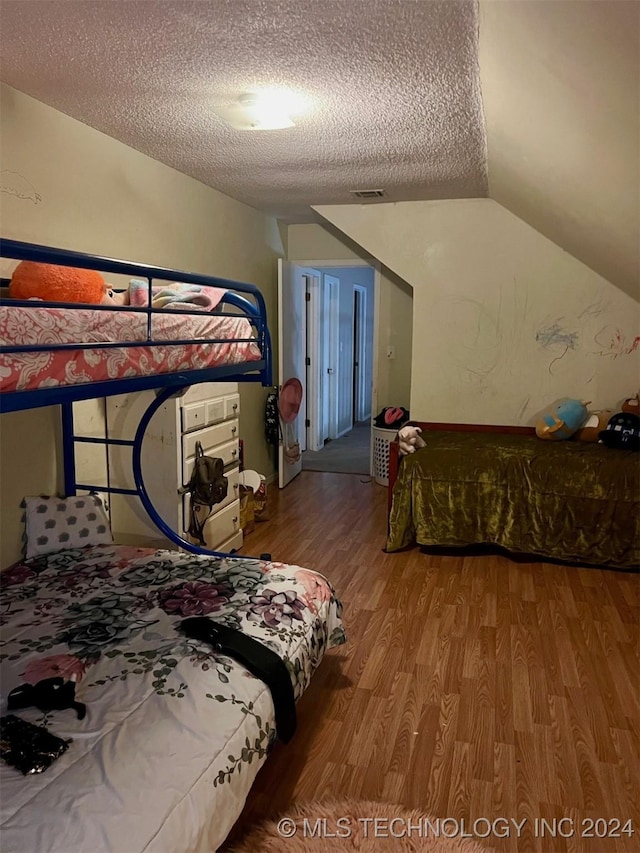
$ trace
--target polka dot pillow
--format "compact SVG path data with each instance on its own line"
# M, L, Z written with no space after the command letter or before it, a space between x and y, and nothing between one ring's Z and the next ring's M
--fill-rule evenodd
M97 495L83 495L66 498L48 497L26 497L24 501L25 505L26 559L71 548L81 548L94 545L111 544L113 540L109 519L102 499Z

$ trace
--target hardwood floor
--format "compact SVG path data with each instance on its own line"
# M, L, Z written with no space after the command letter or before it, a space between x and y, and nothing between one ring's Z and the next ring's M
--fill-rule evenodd
M277 744L258 776L232 838L254 819L315 798L354 797L393 802L419 808L433 817L464 820L467 832L477 819L518 821L506 838L491 832L482 842L488 851L596 851L600 853L640 850L639 765L640 717L639 629L640 595L638 574L537 563L515 563L503 556L432 556L415 549L401 554L385 554L386 489L357 475L303 472L284 492L270 487L270 521L256 525L242 552L254 555L269 551L275 559L319 570L331 580L343 602L348 644L328 654L298 706L299 728L292 744ZM552 837L553 820L563 819L560 836ZM380 850L392 851L393 841L381 839ZM632 820L634 836L620 832ZM584 837L592 826L601 837Z

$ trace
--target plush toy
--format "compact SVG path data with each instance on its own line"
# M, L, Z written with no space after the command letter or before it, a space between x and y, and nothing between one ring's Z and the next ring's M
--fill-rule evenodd
M613 410L604 410L596 412L588 413L587 418L579 429L574 434L573 438L579 441L594 442L598 442L600 432L605 429L610 419L613 415Z
M9 293L12 298L25 300L36 298L51 302L99 304L110 304L113 300L113 293L99 273L95 271L22 260L14 270L9 287Z
M636 452L640 451L640 415L630 412L621 412L613 415L609 421L605 429L599 435L600 439L607 447L626 450L631 450Z
M586 406L589 404L573 399L567 399L557 405L553 412L545 413L536 426L536 435L542 439L557 440L568 439L580 428L587 418L588 414Z
M413 453L418 449L426 446L426 443L420 434L422 432L421 428L416 426L406 425L400 429L398 433L399 453L401 456Z
M630 413L640 415L640 395L638 394L633 397L628 398L624 401L621 407L622 412L626 413Z

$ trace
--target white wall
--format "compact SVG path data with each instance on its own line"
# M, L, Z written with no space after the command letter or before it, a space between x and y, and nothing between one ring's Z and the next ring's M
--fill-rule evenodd
M374 380L372 402L374 415L383 407L392 405L409 407L411 374L411 357L413 292L408 284L383 266L380 273L378 323L373 344L374 356L377 360L377 372L374 365ZM351 241L346 235L337 233L328 226L308 224L289 226L287 259L291 261L350 261L359 260L370 262L372 258L377 257L373 251L366 251ZM386 352L389 345L395 346L396 356L394 360L386 360Z
M479 69L487 137L489 196L574 255L636 299L640 294L640 3L615 0L526 0L479 0Z
M4 85L1 90L1 168L0 199L3 236L22 240L251 282L259 286L265 295L272 334L275 338L277 257L284 253L277 222ZM57 407L4 415L0 419L0 567L19 558L21 530L20 500L25 494L52 493L61 487ZM241 434L245 441L245 464L269 476L273 471L272 455L264 439L264 400L267 392L256 384L241 384Z
M640 373L640 312L638 303L495 202L487 199L318 207L320 214L414 287L411 412L415 419L449 422L535 424L542 410L565 395L591 401L591 408L617 408L623 399L637 392Z

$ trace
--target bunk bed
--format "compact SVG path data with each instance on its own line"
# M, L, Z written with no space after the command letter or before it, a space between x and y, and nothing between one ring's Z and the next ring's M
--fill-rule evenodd
M2 641L0 647L3 717L15 714L65 740L68 748L43 772L22 775L14 766L1 761L2 813L0 828L3 850L215 851L222 844L241 811L255 775L280 733L274 698L268 684L226 649L184 634L185 617L203 617L258 641L285 663L297 701L327 650L344 642L340 603L328 579L307 568L273 562L268 554L255 558L208 551L181 537L159 517L145 490L140 450L153 413L170 397L199 382L250 381L271 385L271 351L264 299L256 287L222 279L3 239L0 243L1 257L95 270L110 276L142 278L150 289L159 281L192 283L225 291L213 311L93 306L0 299L0 412L6 413L59 404L61 411L65 494L26 502L29 557L0 573ZM155 524L177 547L173 550L114 545L102 504L77 480L75 451L84 442L131 444L135 491ZM73 402L154 389L157 394L141 418L134 440L80 436L74 431ZM51 677L75 686L75 700L87 706L82 720L73 707L53 709L39 705L11 712L7 698L12 690L41 684ZM88 539L57 548L36 533L48 525L70 525L85 511Z

